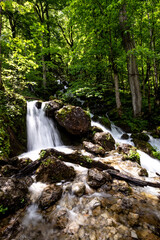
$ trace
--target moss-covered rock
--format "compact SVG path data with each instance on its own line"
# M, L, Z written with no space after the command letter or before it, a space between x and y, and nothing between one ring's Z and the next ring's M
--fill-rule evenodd
M154 148L147 142L137 139L133 139L133 141L136 147L146 153L152 156L152 152L154 151Z
M95 133L95 134L93 139L95 143L100 145L101 146L107 151L114 150L115 148L115 141L111 134L106 132L99 132Z
M63 107L63 102L61 100L55 99L51 101L50 101L45 104L45 108L44 109L46 116L53 118L54 118L55 112L57 110L58 110Z
M21 96L20 95L5 91L0 91L0 144L0 155L8 157L9 156L13 156L18 155L26 150L26 140L27 142L26 133L26 111L27 107L25 99Z
M134 139L136 139L148 142L149 140L149 136L147 134L143 133L134 133L130 136Z
M81 135L85 133L89 130L91 126L91 122L90 117L87 111L84 111L82 108L73 106L71 105L67 105L57 111L55 115L55 117L58 123L68 131L66 132L68 132L74 135Z
M76 175L76 174L73 167L69 167L66 165L61 161L56 159L55 157L51 156L52 157L47 157L41 164L39 168L37 169L36 174L36 180L39 181L46 183L52 183L59 182L63 180L65 180L69 181L73 180Z

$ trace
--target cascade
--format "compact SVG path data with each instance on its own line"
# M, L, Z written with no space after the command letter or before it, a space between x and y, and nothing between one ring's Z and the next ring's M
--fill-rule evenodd
M146 169L149 173L149 176L152 177L156 176L156 173L160 174L160 161L157 159L151 157L147 154L139 150L138 151L139 155L140 153L140 158L141 166ZM123 143L127 143L133 145L134 145L131 138L130 138L126 140L121 139L122 134L125 133L122 129L116 126L111 122L111 130L108 129L103 126L102 124L92 121L92 126L96 126L101 128L102 130L106 132L110 132L113 137L114 138L116 142ZM158 151L160 148L160 140L158 139L154 139L154 138L150 136L150 141L149 141L152 146L157 147Z
M29 157L33 160L37 159L39 153L41 149L53 148L54 147L60 146L63 144L58 130L55 123L49 118L45 116L45 110L44 112L45 102L42 103L41 108L37 108L36 105L36 101L31 101L33 102L27 102L27 114L26 118L27 126L27 148L28 152L21 155L20 157Z

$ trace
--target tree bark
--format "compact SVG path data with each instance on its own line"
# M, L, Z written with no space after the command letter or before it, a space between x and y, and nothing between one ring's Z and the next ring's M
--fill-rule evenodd
M135 48L134 40L131 36L130 31L130 27L128 27L127 22L128 24L127 14L125 5L123 5L121 10L119 18L122 35L122 38L125 50L128 55L127 60L128 71L128 75L131 93L132 99L133 112L135 117L139 115L141 115L141 111L142 101L140 85L139 79L139 75L137 66L136 61L136 57L131 53L127 53L130 51Z
M0 90L3 90L2 73L2 53L1 50L2 52L1 45L1 38L2 24L2 8L0 5Z

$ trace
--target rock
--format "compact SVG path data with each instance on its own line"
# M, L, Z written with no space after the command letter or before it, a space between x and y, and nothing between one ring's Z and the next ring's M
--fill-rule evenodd
M136 232L138 237L138 239L143 240L143 239L146 240L159 240L159 237L152 233L150 230L146 229L142 229L140 230L139 230Z
M50 101L45 104L45 108L44 108L46 116L50 117L54 117L56 109L57 110L58 110L63 107L63 102L61 100L55 99L51 101Z
M14 212L19 209L25 206L28 201L28 197L27 196L28 192L28 188L32 183L33 182L31 178L29 177L19 179L13 178L9 178L3 177L1 178L0 179L0 205L1 209L0 214L0 218L2 218L7 215Z
M105 152L104 148L101 146L100 145L91 143L92 142L83 141L83 145L86 151L87 149L88 152L95 153L93 154L104 156Z
M118 153L123 154L124 154L128 155L131 149L135 149L132 145L123 143L119 143L117 149Z
M126 195L130 195L132 192L132 188L128 185L129 184L124 181L118 180L113 180L112 189L116 192L120 192Z
M149 140L149 136L147 134L143 133L132 133L131 137L134 139L142 140L143 141L148 142Z
M37 101L35 104L38 109L41 109L42 103L41 101Z
M106 179L103 173L99 171L96 169L89 169L88 172L88 182L87 182L89 186L95 189L99 188L100 187L104 184L105 184L106 180Z
M48 208L60 199L62 194L62 190L61 186L57 186L54 184L47 186L42 192L42 193L38 201L38 204L41 209L43 209L43 210Z
M85 133L89 130L91 126L91 122L90 117L87 112L82 109L82 108L69 105L67 105L57 111L55 117L58 123L63 127L70 133L74 135L80 135Z
M107 118L109 117L103 116L101 117L100 118L99 116L98 121L107 128L111 130L111 123L109 119Z
M51 157L47 157L41 164L39 168L37 169L36 174L36 180L39 181L46 183L52 183L59 182L63 180L65 180L69 181L73 180L76 175L75 171L73 167L69 167L65 165L62 161L55 159L57 158Z
M68 214L67 210L62 208L63 209L59 209L59 210L55 215L55 220L56 218L55 225L56 227L62 229L63 229L67 226L68 220Z
M100 132L96 133L95 134L93 139L95 143L101 145L106 151L110 151L115 149L115 141L111 134L110 133L102 132L98 133Z
M139 221L139 215L135 213L131 212L129 212L128 217L128 222L130 226L138 225Z
M125 133L121 136L121 139L129 139L129 135Z
M137 139L133 139L133 141L136 147L149 155L153 156L152 155L153 150L154 152L154 148L149 144L151 143L148 143L148 142Z
M91 200L88 204L88 208L92 210L93 217L94 216L98 216L101 212L101 203L99 199L95 198Z
M123 154L122 160L129 160L133 162L137 162L140 166L140 158L139 153L138 153L136 148L131 145L127 144L120 143L117 148L118 153Z
M139 176L143 176L148 177L148 173L146 169L145 168L141 168L138 173Z
M18 171L18 168L13 167L15 166L9 165L4 165L6 166L2 166L0 170L0 175L3 176L9 177L17 173L18 173L19 169Z
M72 193L79 197L83 195L85 192L85 184L82 182L77 182L79 183L74 183L72 186Z

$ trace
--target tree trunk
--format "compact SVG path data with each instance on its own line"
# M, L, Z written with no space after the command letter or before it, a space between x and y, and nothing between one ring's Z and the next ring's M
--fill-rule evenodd
M2 77L2 54L1 49L2 51L1 46L1 38L2 24L2 8L0 5L0 90L4 89L3 88Z
M136 62L136 57L131 53L129 53L127 58L128 74L129 81L132 99L132 103L134 115L135 117L139 115L141 115L141 110L142 102L141 91L140 87L138 70ZM127 24L128 20L127 18L127 14L126 9L124 4L120 12L120 16L119 18L122 35L122 38L124 46L126 53L131 50L135 48L134 41L134 40L131 36L129 29L130 31L130 29Z
M114 78L115 90L116 104L119 116L121 116L122 112L121 111L121 103L119 91L119 83L118 74L115 70L114 73Z

